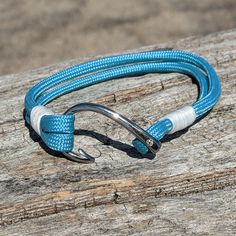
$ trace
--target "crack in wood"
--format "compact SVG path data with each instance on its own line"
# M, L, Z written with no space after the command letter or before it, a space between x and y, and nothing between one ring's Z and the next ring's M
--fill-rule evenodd
M64 211L82 207L95 207L99 205L110 204L113 202L116 204L122 204L133 201L137 201L141 196L146 199L152 197L157 198L178 196L182 196L190 194L215 190L227 187L235 187L236 183L236 167L222 171L218 171L209 173L200 173L189 175L180 175L162 178L157 179L151 176L143 176L138 179L123 179L95 182L92 181L88 183L88 187L78 192L74 192L70 191L66 192L57 192L52 194L48 194L44 196L38 196L35 200L34 198L25 203L18 203L13 206L14 207L5 205L0 207L1 220L0 225L7 225L24 220L46 216ZM112 187L111 183L115 185Z

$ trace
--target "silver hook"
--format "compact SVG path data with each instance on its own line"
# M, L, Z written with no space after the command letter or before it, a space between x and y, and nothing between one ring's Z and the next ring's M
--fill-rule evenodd
M147 146L152 153L156 153L160 148L161 147L161 143L150 135L146 131L130 120L122 115L118 113L117 113L109 108L99 104L89 103L80 103L68 109L64 114L72 114L83 111L90 111L94 112L99 113L113 120L118 123L125 128L130 132L139 140ZM79 149L79 153L75 153L74 151L70 152L63 152L64 155L70 159L81 163L90 163L95 161L95 158L88 154L84 151L81 149Z

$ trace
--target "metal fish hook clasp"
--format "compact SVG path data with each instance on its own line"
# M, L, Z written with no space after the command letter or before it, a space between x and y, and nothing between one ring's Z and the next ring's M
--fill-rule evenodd
M72 114L84 111L90 111L94 112L99 113L113 120L118 123L125 128L131 133L139 140L147 146L152 153L156 153L160 148L161 147L161 143L150 135L146 131L130 120L122 115L116 112L105 106L99 104L89 103L80 103L68 109L64 114ZM70 159L81 163L90 163L95 161L95 158L88 154L84 151L81 149L79 149L78 153L74 152L75 151L67 152L63 152L64 155Z

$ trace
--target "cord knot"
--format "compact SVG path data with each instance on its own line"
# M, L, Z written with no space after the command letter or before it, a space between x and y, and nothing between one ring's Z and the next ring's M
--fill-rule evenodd
M53 113L50 109L44 106L39 105L33 108L30 115L31 126L32 126L36 133L38 133L47 146L53 150L63 152L67 152L72 151L74 142L74 122L75 118L74 115L57 115Z

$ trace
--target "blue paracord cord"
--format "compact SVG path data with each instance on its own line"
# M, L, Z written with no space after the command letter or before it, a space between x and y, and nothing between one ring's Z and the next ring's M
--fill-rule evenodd
M49 77L35 85L28 92L25 98L26 120L30 125L30 117L31 111L35 106L44 105L61 96L76 90L109 80L150 73L172 73L172 72L184 74L196 79L199 85L199 95L198 99L192 106L198 118L210 110L220 98L221 90L221 85L217 75L214 70L207 61L202 58L191 53L180 51L153 51L149 52L144 52L107 57L91 61L71 67ZM40 122L40 134L42 139L49 148L57 151L68 152L73 149L74 139L74 115L44 115ZM153 137L159 140L163 138L173 127L172 123L168 118L160 120L147 129L147 132ZM140 153L144 154L148 152L147 146L136 139L132 143Z

